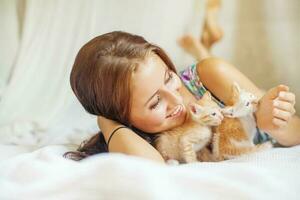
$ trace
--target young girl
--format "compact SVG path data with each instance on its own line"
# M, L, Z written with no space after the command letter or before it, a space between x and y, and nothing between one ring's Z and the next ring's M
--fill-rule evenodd
M295 95L289 91L288 86L280 85L271 89L265 93L260 90L246 77L230 64L218 58L207 58L196 64L189 66L181 72L177 73L174 65L164 51L159 47L146 41L143 37L119 31L115 31L101 35L91 40L80 49L72 69L70 80L72 89L80 102L87 112L98 116L98 124L101 131L80 147L77 152L66 153L76 161L93 154L103 152L119 152L151 159L160 162L164 162L162 157L155 148L151 145L156 133L179 126L185 121L186 111L185 105L200 98L207 88L218 100L220 104L228 102L232 83L236 82L243 88L253 93L260 99L258 109L255 114L258 128L256 143L272 138L282 145L288 146L300 144L300 121L298 117L292 117L294 113Z

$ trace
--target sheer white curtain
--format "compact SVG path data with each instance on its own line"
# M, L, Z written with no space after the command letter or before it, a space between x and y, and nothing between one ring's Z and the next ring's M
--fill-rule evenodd
M1 28L0 35L0 98L1 100L2 93L9 79L11 68L13 66L17 52L20 36L19 31L19 27L17 11L16 7L17 5L17 0L0 0L0 24Z
M15 61L13 55L7 58L5 65L11 67L14 61L13 76L4 91L0 104L0 140L5 143L28 144L46 143L45 138L61 137L61 130L57 128L53 136L49 136L49 129L59 126L66 132L74 132L74 129L78 130L92 127L95 132L97 128L95 117L88 114L79 105L72 92L69 83L69 74L76 55L80 47L89 40L98 35L115 30L122 30L142 35L148 40L162 46L176 63L182 64L191 58L186 58L182 51L176 44L176 39L187 30L193 30L192 26L195 8L204 8L194 1L176 0L168 0L164 1L156 0L128 0L124 1L114 0L107 1L103 0L84 1L80 0L48 0L44 1L36 0L25 0L24 5L24 16L21 22L23 26L21 38L19 45L18 54ZM16 30L7 30L9 34L14 33L10 37L13 41L17 40L17 21L13 8L18 3L6 1L2 9L6 10L10 9L10 15L8 20L12 20ZM11 41L7 41L10 46L15 46ZM5 51L5 47L1 46L1 52Z

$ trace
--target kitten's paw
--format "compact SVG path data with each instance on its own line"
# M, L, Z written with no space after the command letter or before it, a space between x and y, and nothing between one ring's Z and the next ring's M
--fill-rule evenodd
M179 165L179 161L172 159L170 159L165 162L169 165Z
M273 148L273 144L272 143L268 141L269 142L267 142L260 144L259 145L259 150L267 150Z
M262 143L260 146L260 149L263 150L272 149L273 148L273 144L270 142L264 142L266 143Z

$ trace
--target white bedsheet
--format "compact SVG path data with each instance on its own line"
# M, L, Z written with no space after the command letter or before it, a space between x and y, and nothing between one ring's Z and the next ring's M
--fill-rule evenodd
M135 199L139 200L144 199L249 199L300 199L300 146L289 148L278 148L229 161L216 163L198 163L175 166L166 166L141 158L119 154L100 154L89 158L81 162L77 162L65 159L61 156L65 151L75 148L67 145L51 145L34 150L34 147L0 145L1 158L0 169L0 199L53 199L57 200L78 199Z

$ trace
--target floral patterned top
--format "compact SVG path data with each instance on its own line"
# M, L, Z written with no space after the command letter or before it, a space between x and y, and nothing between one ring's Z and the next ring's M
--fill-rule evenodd
M179 75L181 79L185 85L189 90L198 100L201 99L201 98L207 90L201 82L197 74L196 65L197 64L193 64L188 67L180 72L180 75ZM220 107L224 107L225 104L214 96L212 95L213 99Z

